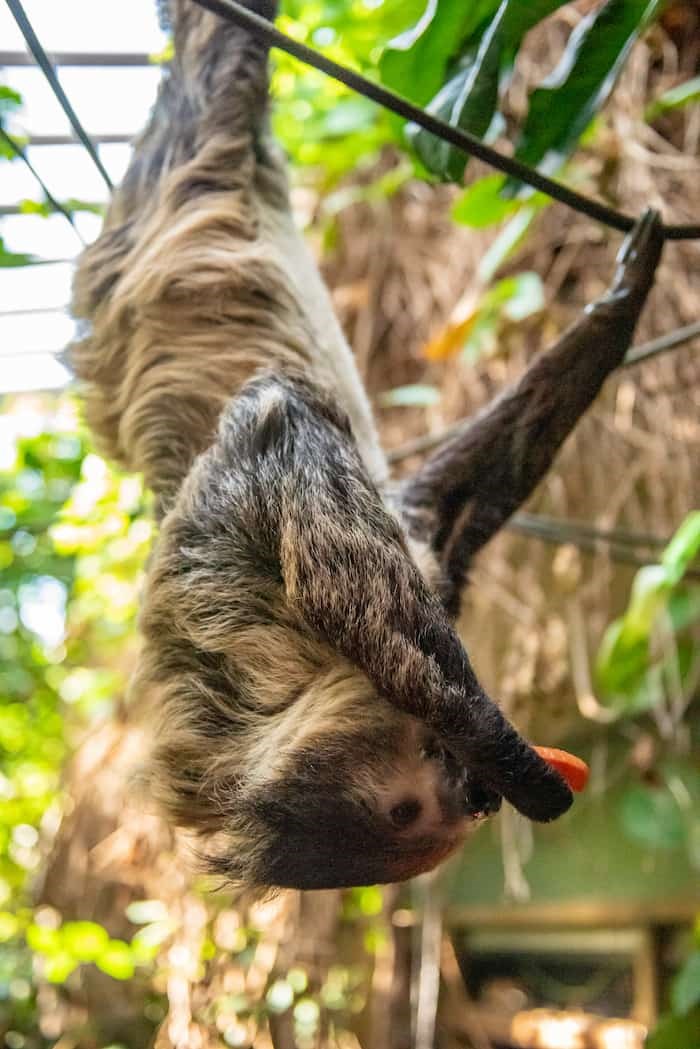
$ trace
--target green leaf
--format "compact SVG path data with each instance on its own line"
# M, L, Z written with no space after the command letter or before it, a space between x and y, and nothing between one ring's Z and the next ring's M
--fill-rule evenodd
M0 85L0 126L2 126L4 117L20 108L22 104L22 97L17 91L5 85Z
M670 582L674 584L678 583L688 568L700 552L700 511L693 511L683 522L666 548L662 557L662 564L668 569Z
M700 1009L696 1009L684 1016L670 1016L662 1017L654 1032L649 1036L645 1044L645 1049L700 1049Z
M411 384L392 389L381 394L379 400L383 405L397 407L425 407L433 405L439 402L441 396L439 390L433 386L422 384Z
M30 265L36 262L36 258L29 254L9 252L5 247L3 238L0 236L0 268L12 268Z
M454 220L474 228L483 228L500 222L526 207L537 210L549 204L550 198L539 192L531 194L526 198L515 198L501 194L507 181L504 175L495 174L479 179L467 188L457 199L451 213Z
M461 0L428 0L424 13L416 24L389 42L379 62L382 83L419 104L427 103L440 89L444 81L449 60L460 51L482 23L492 17L499 5L499 0L475 0L467 5Z
M512 198L501 197L500 192L505 182L504 175L494 174L477 180L458 197L452 208L451 215L455 221L473 228L484 228L504 220L522 207L522 202Z
M681 586L670 596L668 604L668 612L674 632L678 633L700 621L700 587L696 585Z
M674 979L671 990L671 1003L674 1012L680 1014L688 1013L694 1007L700 1003L700 949L691 953Z
M0 943L6 942L14 937L19 930L20 924L16 915L7 911L0 911Z
M622 636L623 640L628 643L634 643L640 639L648 638L659 611L664 607L672 586L672 581L669 577L669 573L663 564L646 565L638 571L633 582L628 608L624 618Z
M566 0L531 0L526 4L519 0L502 0L494 16L477 41L470 41L469 47L463 51L457 70L430 103L428 111L482 139L487 133L496 114L499 97L509 82L517 53L527 32L563 4ZM456 182L462 178L468 158L464 153L428 132L414 126L409 129L409 135L421 160L431 172Z
M682 815L674 796L664 787L655 788L635 786L627 789L623 795L618 808L618 817L625 833L632 839L656 849L674 849L683 845L685 840L685 831Z
M26 937L28 946L35 952L45 955L58 954L62 949L60 930L42 925L32 924L27 928Z
M633 582L628 607L624 615L609 626L601 643L596 662L596 678L598 686L620 713L629 714L651 709L664 695L664 675L675 657L671 654L652 665L650 661L650 640L660 612L667 611L673 628L676 633L690 625L700 616L700 592L694 587L686 587L676 590L685 572L696 557L700 548L700 512L693 512L686 518L665 550L660 564L646 566L638 571ZM690 667L687 663L687 646L677 640L676 644L682 680L690 673Z
M506 225L489 248L479 263L477 274L480 281L487 283L491 280L507 259L511 257L523 241L539 209L537 206L531 207L528 200L528 206L522 208Z
M544 293L541 279L537 273L531 272L524 272L513 277L507 278L496 285L496 289L500 289L503 315L512 322L518 322L540 311L544 305Z
M694 102L700 101L700 76L691 79L668 90L647 106L644 115L646 121L651 122L664 113L671 110L683 107Z
M56 209L48 200L40 201L29 199L23 199L18 206L21 214L39 215L44 217L48 217L56 213ZM98 215L104 215L104 206L98 203L94 203L75 198L68 198L62 202L64 209L72 214L77 211L83 211Z
M523 162L549 172L556 171L573 150L592 119L608 98L633 44L662 6L663 0L609 0L581 21L572 33L562 58L554 70L530 96L528 113L516 147L515 157ZM507 185L514 194L523 184L512 178Z
M110 940L106 947L95 960L99 969L115 979L122 980L129 980L134 975L134 960L129 945L122 940Z
M44 965L44 974L49 982L54 983L63 983L79 965L78 960L68 951L60 951L46 958Z
M93 961L103 952L109 942L109 935L103 927L95 923L87 921L66 922L61 929L61 940L65 949L81 962Z

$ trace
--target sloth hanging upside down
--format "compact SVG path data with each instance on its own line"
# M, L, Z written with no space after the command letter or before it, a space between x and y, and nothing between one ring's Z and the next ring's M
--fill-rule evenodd
M515 730L482 690L453 626L470 560L534 489L563 441L627 349L661 251L660 224L652 213L642 218L622 254L613 286L559 342L390 497L385 463L364 390L320 277L290 215L284 164L269 136L267 122L267 54L259 41L186 0L172 0L168 11L176 47L149 124L137 143L129 170L111 203L101 237L82 256L75 282L74 311L84 322L84 338L72 347L73 365L85 385L88 419L105 452L127 469L141 471L155 494L161 529L149 569L141 619L143 647L133 686L134 704L145 711L152 743L147 772L149 790L171 821L201 835L208 868L243 886L317 888L396 881L430 869L461 844L470 825L508 801L531 820L550 821L567 810L573 798L565 781ZM267 18L275 15L272 0L250 3Z

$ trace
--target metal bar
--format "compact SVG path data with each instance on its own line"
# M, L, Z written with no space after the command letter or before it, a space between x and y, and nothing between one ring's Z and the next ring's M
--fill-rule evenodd
M38 183L52 207L68 221L84 248L85 242L76 226L72 215L52 194L40 175L36 170L20 144L0 125L0 137L23 163Z
M129 53L125 52L47 52L47 56L54 66L71 67L150 67L154 65L154 60L149 54L142 52ZM0 66L7 67L19 67L32 66L36 63L28 53L9 50L0 50Z
M0 310L0 318L6 317L29 316L33 316L38 314L61 313L67 313L70 307L67 303L59 306L47 306L27 308ZM0 353L0 357L6 355ZM45 352L54 352L52 351L42 351Z
M664 335L649 341L629 351L622 366L626 368L647 360L691 340L700 337L700 322L694 323L674 330Z
M104 181L110 191L113 187L111 180L89 136L83 127L68 98L57 76L56 72L40 42L25 12L20 0L5 0L37 64L41 69L75 133L83 144Z
M80 141L76 136L69 134L37 134L33 135L22 135L23 141L27 147L38 147L72 145L81 145ZM131 142L137 130L131 135L124 133L100 133L90 136L94 144L127 144Z

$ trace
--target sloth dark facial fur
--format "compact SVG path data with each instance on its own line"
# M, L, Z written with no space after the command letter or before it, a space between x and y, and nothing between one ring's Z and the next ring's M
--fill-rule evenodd
M507 800L531 820L554 820L572 804L568 786L521 737L485 693L453 628L469 563L544 476L558 448L626 351L660 254L659 217L647 216L633 234L611 289L562 340L394 492L359 375L318 272L291 218L284 165L267 132L267 54L259 42L186 0L170 0L175 46L150 123L138 142L123 184L114 194L101 237L83 253L74 284L74 310L85 336L72 347L71 360L84 385L88 420L103 450L127 469L141 471L155 495L160 529L148 572L141 619L143 649L132 686L133 708L145 716L150 750L146 779L152 795L172 822L196 833L206 868L248 889L333 887L401 880L430 869L461 845L470 827ZM275 12L271 0L251 0L251 6L270 18Z

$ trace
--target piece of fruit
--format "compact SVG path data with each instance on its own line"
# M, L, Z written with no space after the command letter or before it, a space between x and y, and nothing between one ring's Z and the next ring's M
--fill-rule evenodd
M583 760L562 750L544 746L534 746L533 749L551 766L560 774L573 792L580 792L585 788L589 775L589 768Z

